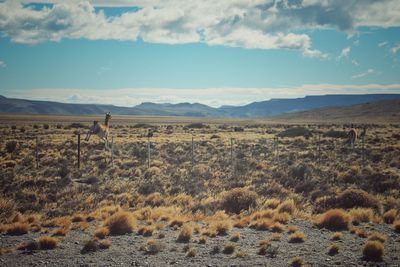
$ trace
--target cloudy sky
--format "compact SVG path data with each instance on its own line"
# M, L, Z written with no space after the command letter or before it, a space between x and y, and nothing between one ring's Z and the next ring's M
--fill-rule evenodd
M228 104L236 105L273 98L288 98L323 94L400 93L400 0L204 0L200 1L178 0L131 0L53 1L0 0L0 94L9 97L48 100L76 103L102 103L131 106L147 101L156 102L198 102L216 106Z

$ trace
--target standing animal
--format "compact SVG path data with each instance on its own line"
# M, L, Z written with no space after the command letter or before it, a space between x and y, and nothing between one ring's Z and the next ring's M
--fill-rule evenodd
M351 148L353 148L358 136L356 129L352 126L348 133L348 142Z
M90 136L93 134L95 134L105 142L105 148L108 149L109 149L108 141L109 127L109 120L111 119L111 115L109 111L105 116L105 122L104 124L97 122L99 121L94 121L92 126L89 130L86 136L85 141L89 141Z

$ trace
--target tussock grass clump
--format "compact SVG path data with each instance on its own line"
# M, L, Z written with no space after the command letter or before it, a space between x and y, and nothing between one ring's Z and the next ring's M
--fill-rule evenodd
M271 242L267 240L261 240L259 243L259 249L257 253L257 254L262 255L266 255L269 247L271 246Z
M147 196L147 198L145 200L145 204L150 206L155 207L160 206L164 204L164 199L160 193L159 192L155 192Z
M296 257L295 257L291 260L290 265L290 266L295 267L300 267L304 265L304 259L302 257L298 256Z
M13 223L8 226L7 229L6 233L9 235L23 235L28 233L29 228L29 224L25 223L17 222L15 223Z
M372 209L368 208L357 208L355 209L351 209L349 212L349 213L352 218L353 223L357 223L364 222L362 223L370 222L372 219L374 215L374 213Z
M252 219L248 216L247 216L240 218L234 223L234 227L239 228L243 228L247 226L251 220Z
M361 228L357 228L355 231L355 234L360 237L363 238L367 238L369 234L368 233L365 229Z
M287 229L288 234L289 233L293 233L297 231L298 229L298 227L294 225L289 225Z
M293 199L287 199L278 206L277 209L278 212L281 213L285 212L291 215L292 214L293 214L296 209L295 204Z
M45 250L50 250L56 248L58 244L58 239L53 237L47 236L41 236L38 240L39 245L40 249Z
M153 239L149 239L146 244L142 249L147 253L145 254L156 254L162 251L163 251L164 247L165 247L160 241Z
M221 207L227 212L239 214L242 210L247 210L251 207L255 207L258 196L256 192L251 191L247 188L236 188L229 191L223 192L221 195Z
M394 228L397 233L400 233L400 220L396 220L393 224Z
M95 230L94 235L96 238L103 239L107 236L109 235L109 231L107 227L100 227Z
M199 238L198 243L201 244L206 244L207 240L207 237L203 235Z
M152 236L155 229L154 226L143 226L139 228L137 232L140 235L146 236L147 237Z
M238 232L236 233L235 233L230 237L230 241L235 242L237 242L240 238L240 233Z
M281 237L281 234L277 233L273 233L271 237L271 240L274 241L280 241Z
M185 224L181 230L178 236L177 241L180 242L186 243L190 241L192 237L193 231L192 227L190 225L186 224Z
M235 250L235 245L231 243L227 244L226 243L222 251L225 254L232 254Z
M20 244L17 248L17 250L24 250L31 251L38 250L40 249L39 245L37 241L30 241L28 242L24 242Z
M280 224L282 223L276 222L272 224L270 228L270 231L278 233L280 233L284 231L284 225Z
M336 232L332 234L330 239L333 241L341 240L343 236L344 235L340 232Z
M99 248L102 249L108 249L111 245L111 241L109 240L103 240L99 241Z
M85 216L82 214L78 214L80 213L76 214L72 217L71 221L74 222L82 222L86 220Z
M284 223L284 224L288 222L291 218L290 214L286 212L281 212L283 213L277 213L273 216L273 220L277 222Z
M383 219L387 224L391 224L395 221L397 214L397 210L393 209L392 209L388 211L386 211L383 215Z
M211 231L216 231L214 232L218 235L227 235L227 233L231 230L232 226L230 222L231 221L225 220L219 220L211 222L209 227Z
M308 128L299 126L301 127L292 127L283 131L278 134L279 137L298 137L302 136L303 137L308 138L312 136L312 132Z
M256 228L254 229L265 231L270 229L274 223L271 219L259 219L254 222L253 221L250 225L251 228Z
M16 150L17 146L17 142L13 140L9 141L7 141L5 146L7 153L12 153Z
M90 239L85 242L83 247L81 251L82 254L85 254L90 252L94 252L98 250L99 248L99 243L98 241L94 239Z
M325 228L329 230L335 231L340 230L347 230L349 225L350 219L350 217L344 210L340 209L332 209L321 215L316 219L315 224L320 228Z
M264 207L268 209L274 209L278 207L281 202L279 199L275 198L270 198L272 199L267 199L264 203Z
M196 255L196 250L192 248L190 249L189 250L186 254L186 257L195 257Z
M368 241L378 241L382 243L384 243L386 240L386 236L383 234L379 232L374 232L370 234L368 238Z
M329 247L328 252L328 254L331 256L338 254L339 250L339 246L337 244L333 244Z
M289 242L292 243L300 243L304 242L304 240L305 236L303 232L296 232L292 234L289 237Z
M123 235L127 233L131 233L135 227L136 225L136 221L132 214L128 212L122 211L120 211L115 213L111 216L105 221L105 226L107 226L110 234L113 235Z
M365 259L369 261L382 261L382 259L384 252L384 246L381 242L377 241L367 241L364 246L362 250L363 254Z

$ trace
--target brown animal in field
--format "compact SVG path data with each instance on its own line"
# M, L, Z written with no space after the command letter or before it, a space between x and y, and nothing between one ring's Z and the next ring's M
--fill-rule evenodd
M111 115L109 111L105 116L105 122L106 123L102 124L97 121L94 121L92 126L89 130L86 136L85 141L89 141L90 136L93 134L95 134L105 142L105 148L108 149L109 149L108 141L109 127L109 120L111 119Z
M351 128L348 133L348 142L351 148L353 148L355 143L357 139L357 133L356 129L352 128Z

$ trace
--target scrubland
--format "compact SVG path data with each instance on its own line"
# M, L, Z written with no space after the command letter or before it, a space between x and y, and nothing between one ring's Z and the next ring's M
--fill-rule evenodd
M368 125L366 136L351 148L346 142L346 129L341 125L300 125L208 122L200 123L182 122L149 124L119 121L111 125L110 134L114 140L112 152L104 149L104 145L95 135L87 142L83 140L90 123L73 123L69 120L62 122L7 122L0 125L0 184L1 190L0 261L6 266L39 264L62 265L109 265L126 264L140 266L176 265L181 266L194 265L295 266L366 265L400 266L399 250L400 246L400 125ZM77 132L81 133L81 164L77 166Z

